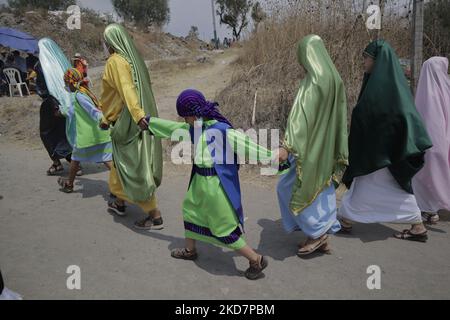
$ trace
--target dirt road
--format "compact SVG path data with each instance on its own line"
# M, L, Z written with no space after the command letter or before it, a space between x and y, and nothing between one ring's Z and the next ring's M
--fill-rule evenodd
M105 202L108 193L107 180L108 173L99 165L85 165L85 176L78 179L74 193L69 195L59 192L55 178L44 175L49 163L48 157L40 144L19 143L6 133L0 137L0 266L7 286L23 295L27 299L227 299L361 299L422 298L429 299L448 298L450 285L449 216L430 230L430 241L425 244L396 240L391 237L392 233L405 227L388 225L356 225L354 235L332 237L333 254L302 259L295 256L297 244L305 239L301 233L286 235L281 226L273 179L263 179L257 176L244 177L242 183L244 206L247 217L246 230L249 244L268 257L270 264L265 278L255 282L246 281L242 274L247 265L244 259L231 252L207 245L199 244L199 259L195 262L172 260L168 251L183 244L183 230L181 212L181 202L188 183L190 167L166 164L164 182L157 195L165 221L165 229L157 232L138 232L132 228L132 223L143 215L138 208L131 206L125 218L114 217L106 211ZM213 63L191 68L187 66L173 72L171 67L152 73L155 93L162 116L174 118L175 96L186 87L197 87L211 96L228 80L231 73L228 64L234 59L233 55L216 55ZM81 268L81 290L68 290L66 269L73 264ZM369 290L366 283L369 276L366 271L371 264L381 268L381 290Z

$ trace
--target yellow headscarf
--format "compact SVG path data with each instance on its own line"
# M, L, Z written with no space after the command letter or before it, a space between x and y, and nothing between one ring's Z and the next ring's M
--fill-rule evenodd
M96 107L101 110L101 105L97 98L96 97L86 85L83 80L85 79L79 70L75 68L70 68L65 72L64 76L64 80L67 84L71 84L79 91L84 94L88 95L92 100Z

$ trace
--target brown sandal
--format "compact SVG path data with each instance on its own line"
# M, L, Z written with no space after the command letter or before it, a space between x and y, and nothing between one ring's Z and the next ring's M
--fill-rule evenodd
M171 256L176 259L189 260L196 260L198 256L196 250L190 251L189 249L185 248L178 248L171 251Z
M60 177L57 182L58 182L58 185L62 188L59 190L65 193L72 193L74 189L74 186L69 184L67 179Z
M400 233L394 234L394 237L398 239L407 240L411 241L424 242L425 243L428 239L427 231L425 231L419 234L416 234L412 233L410 229L405 229Z
M256 280L260 278L263 274L262 272L268 265L268 261L264 256L260 256L257 262L254 262L250 261L249 263L249 267L245 272L245 277L250 280Z
M328 241L328 236L326 233L325 235L321 237L319 241L312 247L307 250L303 249L308 246L314 240L308 239L302 247L298 250L297 255L298 256L303 256L308 255L316 251L318 251L327 254L331 254L331 250Z
M432 225L436 225L439 221L440 218L438 214L436 213L433 214L428 212L422 212L422 219L424 223L425 224Z

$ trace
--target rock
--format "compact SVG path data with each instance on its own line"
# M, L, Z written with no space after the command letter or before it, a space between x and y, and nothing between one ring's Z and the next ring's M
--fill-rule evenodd
M197 56L196 59L196 61L200 63L204 63L208 61L210 59L206 56Z

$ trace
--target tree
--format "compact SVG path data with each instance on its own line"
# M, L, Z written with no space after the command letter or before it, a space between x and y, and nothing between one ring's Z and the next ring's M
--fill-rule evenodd
M32 8L36 9L37 8L49 10L65 10L71 5L76 4L76 0L8 0L8 5L12 8L19 9Z
M137 26L141 28L147 28L150 26L161 26L169 21L170 10L168 4L168 0L144 0L146 1L138 0L112 0L112 3L118 15L123 18L127 22L133 22Z
M243 29L247 27L249 22L248 18L248 14L253 4L252 0L215 0L219 8L217 11L217 15L219 15L220 19L220 23L226 25L232 29L234 38L239 41Z
M259 1L258 1L256 2L255 2L252 8L251 15L253 22L254 20L255 28L255 32L257 32L259 24L265 19L266 19L267 15L261 5Z
M191 26L190 30L187 37L191 39L197 39L199 38L199 34L198 27L196 26Z

